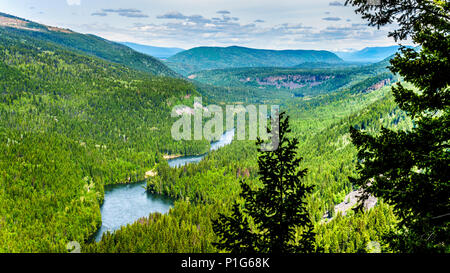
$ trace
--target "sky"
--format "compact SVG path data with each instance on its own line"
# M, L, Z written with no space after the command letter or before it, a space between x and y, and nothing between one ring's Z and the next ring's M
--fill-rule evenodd
M357 50L366 47L395 45L395 41L387 36L387 32L395 26L387 26L380 29L370 26L355 13L353 7L343 5L345 0L198 0L13 0L0 0L0 12L6 13L47 25L68 28L77 32L93 34L114 41L139 43L147 45L188 49L199 46L228 46L235 45L255 48L272 49L309 49L339 51Z

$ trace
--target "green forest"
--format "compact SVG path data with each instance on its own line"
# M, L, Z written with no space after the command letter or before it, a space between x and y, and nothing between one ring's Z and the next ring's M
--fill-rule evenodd
M336 55L318 54L316 64L309 65L311 55L303 63L272 67L256 67L253 63L224 67L211 64L188 63L190 59L207 53L181 52L166 63L103 38L66 31L58 31L43 25L2 13L0 17L21 20L25 27L21 28L0 25L0 184L0 253L68 253L67 244L74 241L79 242L83 253L214 253L233 252L233 247L223 243L232 228L245 229L247 235L256 238L267 231L255 212L247 225L219 227L222 220L242 216L239 212L246 210L269 185L264 169L273 154L261 152L255 140L238 140L211 152L211 142L205 140L175 141L170 132L176 118L171 115L173 107L180 105L194 107L195 97L202 97L204 105L215 104L220 106L257 104L278 105L288 118L282 129L289 156L276 155L289 167L291 177L298 164L306 171L293 180L288 196L300 188L305 191L297 201L308 221L303 226L296 223L286 226L289 236L283 239L290 251L301 249L302 239L308 237L308 252L341 253L381 253L449 252L449 132L448 77L450 70L448 4L438 1L428 7L435 12L435 17L420 16L410 18L415 26L398 19L399 29L391 35L400 40L411 34L421 49L406 48L378 63L343 65ZM145 191L170 198L175 203L167 214L152 213L113 232L106 232L98 242L94 238L102 223L101 207L105 199L105 185L127 184L146 181ZM358 12L375 25L386 25L386 16L415 8L407 6L387 6L388 11L373 15L363 1L353 0L348 4L361 8ZM178 167L170 166L167 157L205 155L201 161ZM356 203L350 199L358 192L365 192ZM276 248L258 246L260 251L281 251ZM213 50L213 57L221 59L222 50ZM370 198L376 201L367 207L364 202ZM333 60L322 65L323 58ZM294 154L302 158L294 161Z
M164 154L201 154L209 147L208 141L174 142L170 134L170 127L174 120L170 117L171 105L194 103L190 96L198 94L192 85L182 79L158 77L123 66L68 50L55 44L15 34L0 28L1 74L1 149L2 181L1 185L2 219L1 237L5 243L0 246L4 252L53 251L64 251L68 240L85 241L98 227L100 220L99 206L103 198L103 186L107 184L136 182L144 179L144 174L154 166L155 162L161 161Z

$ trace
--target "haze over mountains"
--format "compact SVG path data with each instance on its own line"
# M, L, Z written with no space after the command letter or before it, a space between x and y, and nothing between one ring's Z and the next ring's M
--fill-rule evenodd
M367 47L361 50L348 52L333 52L338 56L345 61L350 62L372 63L381 61L396 53L401 46L395 45L394 46L380 47ZM408 48L414 48L409 46L408 46Z

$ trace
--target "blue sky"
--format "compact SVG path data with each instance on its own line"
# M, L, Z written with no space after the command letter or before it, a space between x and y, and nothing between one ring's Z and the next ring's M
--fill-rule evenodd
M189 48L197 46L224 46L237 45L257 48L278 49L318 49L340 51L363 48L367 46L384 46L396 44L393 40L386 37L387 32L392 26L380 29L368 27L366 22L353 12L353 8L343 6L344 0L193 0L16 0L0 0L0 11L48 25L69 28L77 32L94 34L115 41L125 41L157 46Z

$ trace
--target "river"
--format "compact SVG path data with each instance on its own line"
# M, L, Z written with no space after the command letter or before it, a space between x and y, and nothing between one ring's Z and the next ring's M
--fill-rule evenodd
M119 229L123 226L130 224L143 217L147 217L151 213L158 212L163 213L167 213L173 205L173 200L156 194L151 194L146 191L146 181L129 184L109 185L105 187L105 196L104 201L101 207L102 225L95 235L95 240L100 241L103 234L108 231L112 232ZM200 162L207 154L196 156L190 156L180 157L168 160L169 165L173 168L183 166L187 164ZM234 137L234 130L224 132L219 141L211 143L211 152L231 143Z

